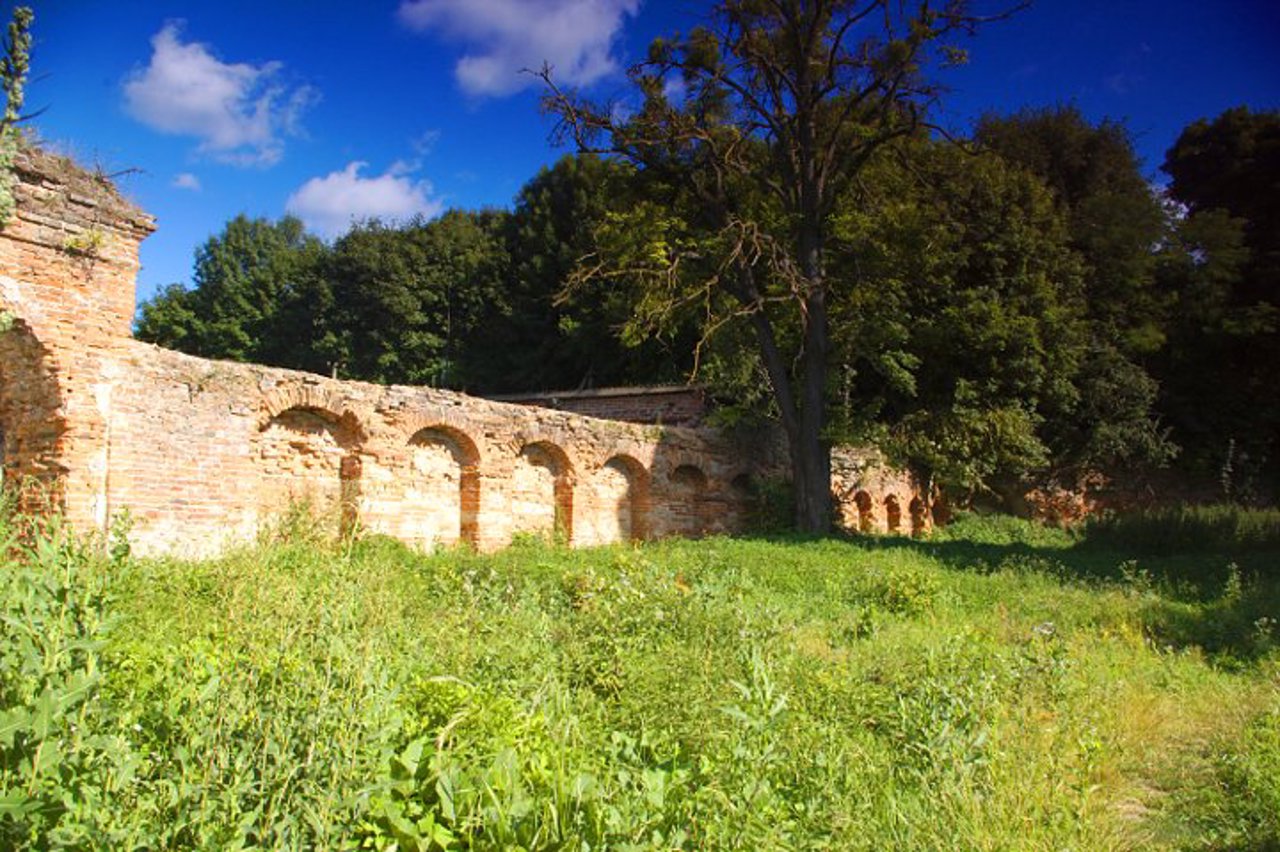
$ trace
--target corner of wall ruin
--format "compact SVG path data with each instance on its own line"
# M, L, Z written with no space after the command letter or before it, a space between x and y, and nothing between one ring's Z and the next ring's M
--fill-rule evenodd
M121 196L105 176L85 170L66 158L28 146L18 151L13 164L15 210L0 230L0 432L0 464L8 478L38 480L47 492L62 495L58 501L73 523L99 528L106 523L111 394L120 346L131 336L139 244L155 228L153 219Z

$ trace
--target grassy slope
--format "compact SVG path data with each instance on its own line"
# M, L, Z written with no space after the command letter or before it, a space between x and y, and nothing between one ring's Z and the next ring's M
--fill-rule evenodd
M109 571L109 594L79 607L118 618L96 656L102 675L91 700L66 702L61 777L23 775L19 736L6 752L0 725L0 791L26 786L46 804L74 786L76 804L0 818L0 838L20 847L271 848L433 848L619 848L1045 849L1278 848L1280 833L1280 633L1275 538L1239 532L1158 556L1169 536L1113 527L1095 530L1096 545L1023 524L969 520L928 542L711 540L575 552L524 545L490 557L455 553L422 558L385 539L335 547L302 536L207 563L131 562L108 566L54 553L34 561L67 566L65 587L89 587ZM22 673L0 640L0 712L22 701ZM67 634L94 634L96 621L77 615Z

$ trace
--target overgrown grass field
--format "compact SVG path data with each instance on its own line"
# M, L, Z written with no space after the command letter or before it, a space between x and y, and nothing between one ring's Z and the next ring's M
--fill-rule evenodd
M525 542L500 554L416 554L386 539L328 542L298 523L258 546L209 562L132 560L121 546L93 547L54 532L21 538L14 518L0 526L0 849L399 849L1224 849L1280 849L1280 514L1219 509L1104 523L1074 535L1007 520L967 518L929 540L709 540L573 551Z

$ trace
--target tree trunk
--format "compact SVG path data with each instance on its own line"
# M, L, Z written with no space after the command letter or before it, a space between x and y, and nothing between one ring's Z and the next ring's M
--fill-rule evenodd
M830 533L832 517L830 453L824 438L826 419L826 385L830 344L824 275L822 221L820 211L818 182L811 173L813 166L810 160L804 175L800 198L803 224L798 235L799 259L806 285L802 307L803 343L799 381L798 429L790 441L795 493L796 524L799 531L814 534Z
M825 294L820 288L815 288L806 301L807 311L806 341L801 382L801 401L798 415L798 427L794 435L789 435L796 505L796 523L799 531L816 534L830 533L832 517L830 450L823 436L826 421L827 325Z

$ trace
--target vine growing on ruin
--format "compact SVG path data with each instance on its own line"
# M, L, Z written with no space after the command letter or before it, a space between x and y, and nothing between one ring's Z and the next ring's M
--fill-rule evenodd
M4 55L0 62L0 82L5 94L4 112L0 120L0 226L7 221L13 211L12 176L13 163L20 141L18 125L25 117L22 113L26 80L28 75L31 41L30 29L35 16L29 7L19 7L14 10L4 43Z

